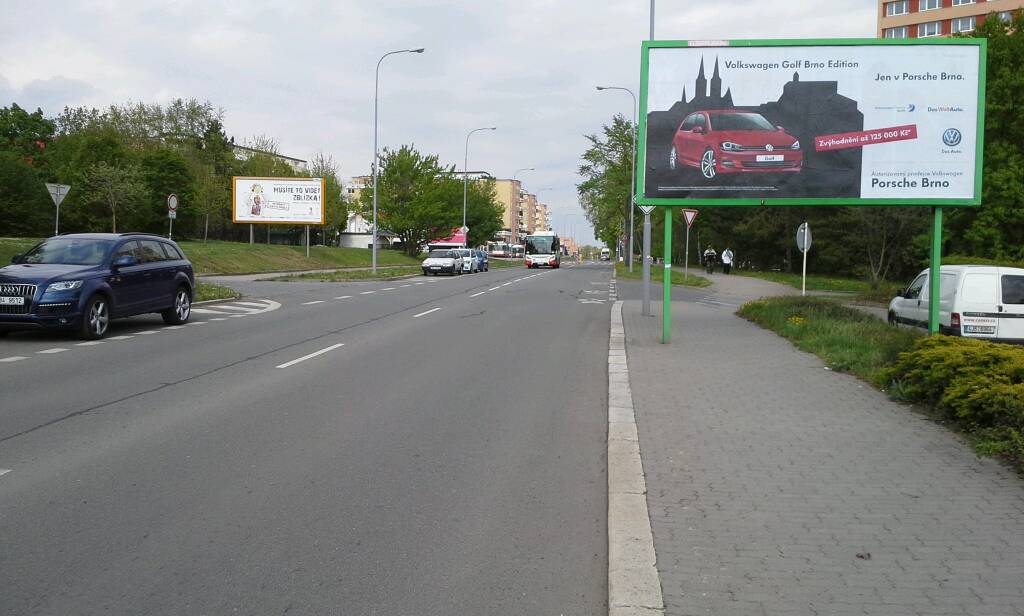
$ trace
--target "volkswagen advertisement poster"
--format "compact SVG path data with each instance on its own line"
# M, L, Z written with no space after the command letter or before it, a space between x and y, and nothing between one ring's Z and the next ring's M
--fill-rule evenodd
M643 52L637 202L648 205L883 204L978 205L980 198L985 42L978 39L948 39L918 43L878 41L645 42Z
M319 178L242 177L234 176L233 181L232 197L233 205L233 223L295 224L310 225L324 225L324 180Z

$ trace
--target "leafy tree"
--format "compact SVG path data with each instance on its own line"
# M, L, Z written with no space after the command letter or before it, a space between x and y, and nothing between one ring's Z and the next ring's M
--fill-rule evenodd
M495 184L494 180L480 180L469 183L467 187L466 210L466 226L470 229L467 239L468 246L481 246L494 237L503 227L502 215L503 209L496 199Z
M347 228L348 208L343 196L342 186L338 176L338 167L332 157L321 152L315 155L310 162L311 176L324 178L325 194L323 195L325 211L325 221L324 230L330 237Z
M631 194L630 186L632 177L632 122L618 113L609 125L603 126L602 135L586 135L590 145L582 157L583 163L579 168L579 174L585 178L577 187L581 205L587 218L594 227L595 235L609 246L615 247L627 228Z
M111 232L117 233L117 213L130 211L144 201L146 196L146 189L140 174L133 167L115 167L101 161L88 168L82 175L80 192L84 195L84 200L103 204L111 213Z
M38 171L21 156L13 152L2 151L0 155L0 235L9 236L34 236L47 235L52 232L55 209Z
M140 162L140 175L145 188L145 200L133 209L129 222L132 230L161 233L167 228L167 198L171 193L178 195L179 205L176 222L176 227L183 230L193 229L196 218L196 194L195 179L185 158L174 150L166 148L158 148L145 153Z
M0 150L15 153L25 158L30 163L43 152L53 137L55 129L54 122L44 117L40 108L30 114L16 104L9 107L0 108Z

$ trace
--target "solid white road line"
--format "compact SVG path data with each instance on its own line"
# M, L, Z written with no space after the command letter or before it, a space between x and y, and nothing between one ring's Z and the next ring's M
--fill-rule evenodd
M137 335L150 335L154 334L159 333L160 330L146 330L148 331L144 331L136 332Z
M353 296L347 295L343 295L345 296L339 296L334 298L335 300L339 300L348 299L352 297Z
M246 306L258 308L266 308L268 304L262 303L250 302L240 301L236 301L235 304L243 306Z
M320 350L310 354L280 365L275 367L279 369L286 368L299 363L326 353L338 348L344 346L344 343L339 343Z
M218 309L231 311L235 312L239 312L250 313L254 311L251 308L226 304L219 304L214 307Z
M482 295L486 293L486 291L482 291L475 294L470 295L469 297L471 298L476 297Z
M27 357L21 356L12 356L4 358L0 358L0 363L10 363L14 362L28 359Z
M512 284L513 282L511 281L509 282L507 282L500 286L508 286Z
M193 321L186 324L189 326L195 326L200 325L207 324L207 321Z
M499 289L500 287L500 285L489 289L487 290L489 291L494 291Z
M324 303L324 300L314 300L316 301L311 301L302 303L302 305L312 305L322 303Z
M413 284L417 285L421 285L425 283L422 282L417 282Z
M217 315L224 315L228 313L215 310L200 308L193 307L190 311L194 314Z
M441 310L441 308L439 307L414 315L413 314L413 318L418 318L437 311Z
M230 317L228 318L243 318L249 316L248 314L233 314L228 316Z
M399 288L406 288L411 286L413 285L408 284L404 284L399 286L401 287Z
M63 352L70 350L66 348L61 348L53 348L37 351L37 354L55 354Z

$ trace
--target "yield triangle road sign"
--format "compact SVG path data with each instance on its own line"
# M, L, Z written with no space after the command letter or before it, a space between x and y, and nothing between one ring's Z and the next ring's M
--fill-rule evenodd
M689 229L692 225L698 214L698 211L693 209L683 209L684 218Z
M71 187L68 185L50 183L46 183L47 189L55 205L59 206L63 199L69 191Z
M649 205L641 205L639 206L638 206L645 215L649 215L655 208L657 206Z

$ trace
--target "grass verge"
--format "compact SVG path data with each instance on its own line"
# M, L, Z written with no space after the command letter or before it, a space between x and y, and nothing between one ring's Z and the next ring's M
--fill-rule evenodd
M305 246L293 246L211 241L205 243L197 241L185 241L178 243L192 262L197 274L232 274L371 266L371 251L366 249L317 246L311 247L309 259L305 255ZM416 265L421 261L392 250L378 250L378 265Z
M945 336L927 336L920 330L893 327L874 317L823 298L780 297L750 302L741 307L738 314L790 340L796 347L821 357L832 369L856 375L904 402L918 403L929 416L965 435L979 454L995 456L1009 462L1019 470L1024 470L1024 348L985 341Z
M384 270L379 269L376 274L369 270L358 270L300 274L276 277L270 279L271 281L290 282L339 282L365 280L386 280L414 275L423 273L420 266L408 266L406 267L392 267Z
M236 299L240 297L239 293L227 287L197 281L195 293L194 302L227 299Z
M673 285L696 287L701 288L710 286L712 284L710 280L701 276L691 273L685 279L683 273L674 270L671 272ZM616 275L618 278L634 280L642 280L642 266L636 264L632 273L628 271L628 265L623 263L616 263ZM663 268L660 266L651 266L651 285L662 285L663 279Z
M883 372L894 363L901 352L909 351L922 334L916 330L893 327L878 318L824 299L809 297L781 297L750 302L740 308L739 315L779 334L793 342L800 349L818 355L833 369L854 374L880 387L888 385Z
M888 281L883 281L873 287L867 280L817 275L807 275L806 288L811 291L819 291L851 294L850 300L860 302L879 304L887 304L901 287L900 283ZM747 270L733 270L737 275L753 277L790 286L799 289L802 284L802 278L800 274L777 272L767 272Z

